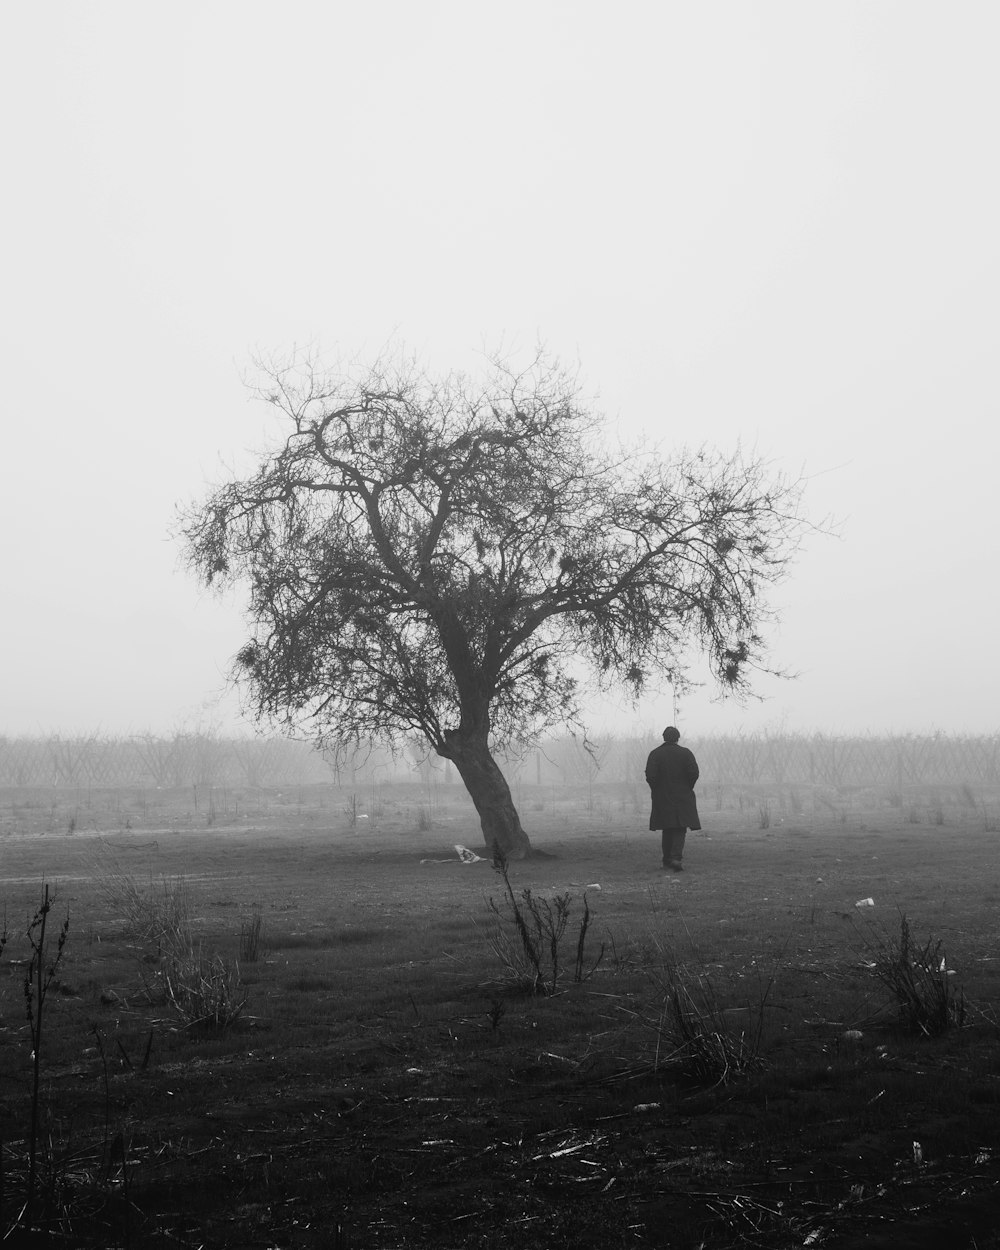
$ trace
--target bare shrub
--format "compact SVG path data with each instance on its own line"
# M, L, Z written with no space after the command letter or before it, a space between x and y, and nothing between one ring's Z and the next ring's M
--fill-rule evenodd
M504 882L505 897L500 905L490 896L489 906L493 919L490 943L507 977L517 986L535 994L552 994L556 991L561 977L565 971L563 942L569 922L573 896L568 892L549 898L536 897L528 887L515 894L509 878L506 858L497 849L492 866ZM603 957L605 947L602 943L595 959L587 966L586 943L591 917L587 896L583 893L583 911L572 956L573 982L581 982L591 977Z

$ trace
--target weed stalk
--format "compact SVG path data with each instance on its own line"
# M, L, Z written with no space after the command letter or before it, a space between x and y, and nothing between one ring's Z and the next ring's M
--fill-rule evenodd
M26 1200L26 1210L30 1218L33 1207L37 1179L40 1078L45 1000L64 951L70 923L68 915L61 929L54 958L46 967L46 936L48 916L54 901L50 896L49 886L45 883L42 903L29 924L26 935L32 952L25 974L24 989L26 1012L32 1048L31 1112L29 1134L28 1178Z
M516 895L510 882L507 861L499 849L495 847L493 866L504 882L506 899L521 948L521 957L517 959L516 952L503 932L504 915L492 897L489 904L497 923L494 947L508 971L520 982L529 981L532 994L555 994L562 973L561 946L567 930L572 901L572 895L567 892L550 899L536 898L527 887ZM576 944L573 980L579 982L588 979L603 958L604 948L603 943L593 964L587 969L585 950L591 915L587 898L583 895L583 912ZM547 952L548 968L543 967Z

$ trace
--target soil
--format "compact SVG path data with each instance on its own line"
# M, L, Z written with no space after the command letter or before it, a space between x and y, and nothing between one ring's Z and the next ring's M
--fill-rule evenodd
M454 845L480 849L464 809L440 804L420 832L414 795L387 796L370 829L345 820L339 796L308 794L289 804L262 795L208 821L180 796L160 796L158 810L112 823L103 797L66 832L39 832L21 794L7 808L11 830L0 841L0 886L11 931L0 980L0 1108L5 1185L0 1201L7 1246L46 1244L79 1246L416 1248L421 1247L977 1247L1000 1247L1000 1067L994 1011L1000 980L995 839L957 808L942 825L915 824L877 795L840 796L840 813L791 810L782 826L758 828L759 805L703 813L706 832L689 836L684 874L659 872L657 840L625 795L582 810L573 794L521 813L543 857L510 866L515 897L572 895L574 943L584 891L593 915L587 969L604 941L605 955L588 980L563 979L554 995L529 995L513 986L490 949L490 896L502 907L504 886L487 862L462 863ZM250 996L244 1014L225 1032L186 1027L142 982L142 956L104 892L112 863L155 894L162 882L187 881L196 904L192 922L204 943L234 956L241 925L256 907L272 949L241 969ZM765 986L769 1024L759 1066L706 1085L656 1056L649 980L667 963L698 985L743 983L747 1028ZM963 1024L938 1038L902 1037L858 943L873 910L892 934L902 912L945 944L969 996ZM21 1215L32 1074L23 999L25 917L37 907L43 878L55 892L49 940L68 909L70 933L49 994L39 1096L45 1144L34 1216ZM71 799L48 795L34 814L53 823L51 806Z

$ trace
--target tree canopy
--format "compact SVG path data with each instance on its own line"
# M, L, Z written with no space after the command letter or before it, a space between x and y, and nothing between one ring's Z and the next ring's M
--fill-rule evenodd
M582 664L601 687L621 686L636 696L649 681L681 679L692 642L705 654L721 688L741 694L766 662L762 628L774 615L764 592L784 575L807 525L800 512L801 482L784 480L760 460L711 450L619 448L572 376L540 353L523 372L499 358L480 382L458 374L435 379L408 362L380 360L364 371L323 373L309 360L269 368L259 394L282 414L284 437L249 478L227 482L184 513L181 525L190 564L205 584L234 582L247 586L249 637L234 661L257 717L310 726L320 739L373 740L417 734L439 755L454 762L479 811L486 845L517 856L531 849L492 751L514 741L525 742L578 716Z

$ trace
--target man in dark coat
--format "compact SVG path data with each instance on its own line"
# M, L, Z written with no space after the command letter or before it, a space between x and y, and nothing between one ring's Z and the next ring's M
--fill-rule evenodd
M662 846L663 868L681 872L686 829L701 829L694 788L700 773L695 757L689 749L679 745L680 733L675 727L668 727L663 732L663 744L652 751L648 757L645 772L646 779L650 787L652 804L649 826L650 830L662 830Z

